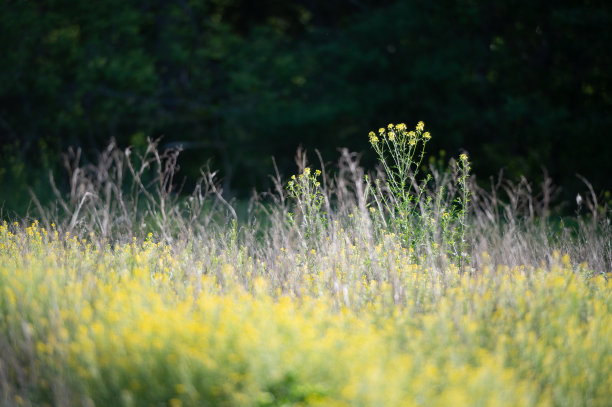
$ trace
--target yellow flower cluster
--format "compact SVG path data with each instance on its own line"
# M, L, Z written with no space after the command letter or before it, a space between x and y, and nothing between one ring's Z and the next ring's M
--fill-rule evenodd
M371 130L368 135L370 143L375 147L380 141L379 137L392 143L397 142L403 143L406 139L409 145L413 146L416 145L420 138L426 141L431 140L431 135L428 131L423 133L424 127L424 122L419 121L414 129L417 131L408 131L405 123L401 123L396 125L392 123L388 124L386 129L381 127L378 131L378 135Z
M375 133L372 131L370 131L369 134L370 143L373 144L379 143L378 142L379 140Z
M473 276L451 269L443 276L409 262L409 254L388 234L366 252L347 238L332 251L310 253L311 262L292 265L297 275L280 283L293 289L277 291L276 265L240 262L240 257L216 248L216 241L209 241L210 253L200 259L187 249L172 248L149 241L99 249L70 237L63 237L34 225L26 229L0 224L0 405L54 405L189 406L209 405L428 406L471 406L608 405L612 395L612 284L603 276L587 277L582 269L573 269L569 257L556 254L549 269L497 267L486 263ZM369 258L371 268L385 270L383 279L354 271ZM282 249L278 265L292 257Z

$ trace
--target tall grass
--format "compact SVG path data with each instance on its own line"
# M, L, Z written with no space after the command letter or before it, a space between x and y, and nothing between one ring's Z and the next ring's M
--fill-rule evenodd
M160 151L154 141L141 154L109 145L95 165L80 166L77 151L67 157L69 194L58 193L55 207L37 206L36 221L0 224L0 405L249 406L311 405L333 406L424 405L552 405L556 406L607 405L612 395L609 367L612 363L612 298L608 278L612 263L612 237L608 208L599 204L595 193L585 194L589 215L557 220L550 216L553 189L547 180L537 192L525 179L517 184L500 180L484 191L470 177L467 156L453 162L446 171L407 165L399 177L395 165L385 167L383 151L380 168L369 173L359 165L358 156L343 149L334 170L309 164L300 152L296 177L272 176L273 189L252 198L246 218L240 217L217 184L215 173L205 170L191 195L177 194L179 150Z
M223 246L241 247L252 258L269 264L276 259L281 248L294 259L314 249L320 253L335 250L348 241L369 253L390 234L397 234L397 241L410 251L413 261L442 273L451 263L475 271L482 262L483 251L496 264L512 266L549 264L554 251L568 254L576 265L585 261L594 272L605 273L612 270L610 208L599 200L587 181L583 209L588 210L573 217L554 217L551 203L558 190L547 176L541 186L534 186L524 179L517 183L501 178L491 181L491 188L482 188L470 177L467 157L451 161L447 171L435 166L424 169L420 158L415 162L412 157L396 156L405 167L402 171L388 166L381 155L381 167L368 172L359 165L358 155L342 150L338 163L328 172L320 159L318 169L309 164L303 151L297 154L298 174L293 178L274 172L272 189L252 197L245 216L239 218L232 202L226 200L215 173L205 168L192 191L182 191L177 162L181 149L159 150L157 141L151 141L147 149L139 154L131 149L121 150L113 142L100 155L96 164L79 165L80 151L70 151L66 158L68 193L63 193L51 182L56 191L56 205L44 206L35 199L36 210L30 219L36 219L48 230L55 229L62 236L66 234L83 238L98 246L144 240L151 233L154 240L179 246L212 239ZM400 180L388 181L395 176Z

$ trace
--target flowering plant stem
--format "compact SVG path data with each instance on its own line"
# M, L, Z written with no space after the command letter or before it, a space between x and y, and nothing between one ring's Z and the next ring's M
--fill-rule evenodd
M385 175L385 184L377 179L375 185L369 185L378 206L383 212L381 216L388 216L399 234L404 245L410 249L426 248L425 252L432 254L438 253L442 242L447 252L458 265L463 266L467 257L466 239L467 209L470 193L468 183L470 165L466 154L461 154L455 177L460 195L449 205L442 199L446 192L441 188L432 194L428 185L432 179L431 173L419 178L427 143L431 138L430 132L424 131L425 124L419 121L414 130L408 131L406 124L390 124L385 128L380 128L377 133L369 132L370 143L377 154Z
M325 201L325 197L322 192L318 178L321 174L321 170L315 170L313 174L307 166L299 176L293 175L287 185L288 195L297 202L296 213L289 213L289 223L293 226L297 226L297 231L301 240L305 243L310 245L316 242L327 225L327 214L321 210Z

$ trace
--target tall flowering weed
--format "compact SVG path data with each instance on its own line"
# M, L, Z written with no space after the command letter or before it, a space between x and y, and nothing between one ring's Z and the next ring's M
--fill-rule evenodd
M425 123L420 120L412 131L404 123L392 124L369 133L369 142L376 153L384 173L384 180L378 179L368 183L374 199L380 216L388 216L392 226L402 239L404 245L429 256L448 255L455 264L462 268L469 262L466 234L468 208L470 189L468 182L470 170L470 163L466 154L461 154L452 171L455 191L446 191L444 185L435 186L431 192L432 174L424 171L423 161L427 144L433 136L425 129Z
M323 209L325 201L325 197L322 192L320 182L318 179L321 175L321 170L312 171L310 167L306 167L301 174L297 176L293 175L286 188L289 197L295 200L296 204L296 212L288 212L288 220L290 225L296 227L300 241L308 246L312 247L315 242L320 239L326 228L328 221L327 215Z

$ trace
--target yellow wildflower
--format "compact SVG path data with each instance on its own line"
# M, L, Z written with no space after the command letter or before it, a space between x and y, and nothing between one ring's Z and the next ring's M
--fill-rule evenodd
M372 130L369 134L369 139L371 144L376 144L379 140L375 133Z
M423 138L426 140L430 140L431 138L431 134L429 132L425 132L424 134L423 132Z
M423 121L419 121L416 126L416 130L420 132L421 131L423 131L424 127L425 126Z

